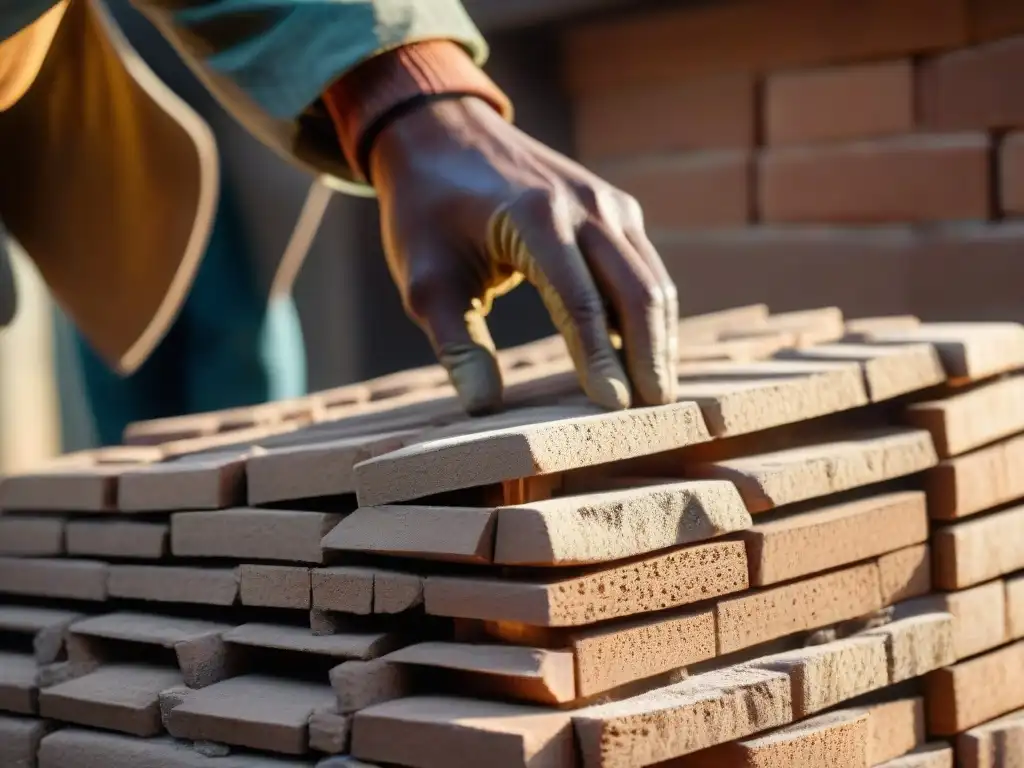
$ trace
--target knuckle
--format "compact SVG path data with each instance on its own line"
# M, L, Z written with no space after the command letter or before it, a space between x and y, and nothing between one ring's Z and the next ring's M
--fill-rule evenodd
M403 299L407 313L414 318L421 319L426 315L432 302L436 300L438 292L443 283L440 273L434 270L416 272L410 276L405 289Z
M644 216L642 206L637 198L625 192L618 192L618 207L626 221L634 226L643 227Z

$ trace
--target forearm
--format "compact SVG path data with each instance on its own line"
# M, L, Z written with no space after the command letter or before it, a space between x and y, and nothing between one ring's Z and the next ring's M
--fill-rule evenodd
M186 48L215 74L228 78L274 119L294 119L316 101L333 83L365 61L381 53L414 42L428 40L450 40L462 46L478 64L487 57L486 44L458 0L233 0L132 0L145 14L167 19Z

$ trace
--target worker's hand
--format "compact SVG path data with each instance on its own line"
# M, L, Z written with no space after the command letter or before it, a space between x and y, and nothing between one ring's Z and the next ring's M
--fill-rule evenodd
M598 404L621 409L635 402L652 405L674 401L678 293L645 232L640 207L633 199L512 126L481 100L467 98L424 105L391 123L376 140L370 158L371 175L380 200L384 244L389 267L411 317L425 330L468 412L479 414L501 406L502 384L485 318L493 299L514 288L524 277L536 286L576 365L584 391ZM613 336L621 337L627 371L623 370L613 345Z

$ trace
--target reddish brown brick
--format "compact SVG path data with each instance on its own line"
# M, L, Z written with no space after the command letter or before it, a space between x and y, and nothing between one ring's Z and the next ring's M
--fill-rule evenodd
M1008 215L1024 215L1024 132L1017 132L1008 135L1003 141L1000 156L1000 202L1002 211ZM1024 94L1020 97L1024 100Z
M751 186L750 161L747 152L730 152L695 153L618 163L602 168L602 175L610 182L636 197L643 207L647 227L666 229L704 229L746 225L751 217Z
M1018 0L967 0L969 29L972 41L982 42L1024 33L1024 5Z
M755 140L755 81L752 75L736 74L684 80L680 82L658 83L619 90L604 90L580 95L573 102L577 152L585 163L617 156L638 155L682 150L751 148Z
M760 159L759 201L762 218L770 222L908 222L986 219L990 209L989 139L984 133L940 136L913 136L826 146L767 150Z
M968 29L963 0L862 0L852 3L789 0L767 3L757 0L742 0L726 3L702 3L694 7L686 4L620 19L607 19L573 27L566 40L566 80L572 91L584 92L728 72L760 72L788 67L812 66L902 56L915 52L946 49L966 44Z
M655 232L655 244L679 290L680 308L686 314L763 301L777 311L807 308L808 296L814 296L815 304L840 306L851 316L902 314L907 309L909 255L915 250L919 235L905 227L843 229L831 227L750 227L719 231L683 233Z
M918 89L919 117L924 127L930 130L947 131L1024 126L1024 98L1021 93L1020 74L1024 69L1024 35L941 55L924 62L919 68Z
M914 128L914 110L913 65L909 60L903 60L802 71L777 73L767 78L765 89L766 141L772 145L780 145L867 138L911 132Z

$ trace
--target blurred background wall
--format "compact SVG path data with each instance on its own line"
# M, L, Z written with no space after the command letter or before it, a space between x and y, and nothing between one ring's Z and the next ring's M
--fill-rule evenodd
M852 315L912 312L926 318L1024 318L1024 131L1024 25L1024 2L1016 0L610 0L466 0L491 41L494 54L488 70L516 101L519 123L531 133L578 158L642 200L650 231L679 287L684 314L758 300L780 310L837 303ZM374 202L335 197L295 289L308 347L310 388L323 388L431 360L428 345L404 315L381 258ZM86 446L91 439L60 317L51 322L44 290L25 300L24 328L0 340L0 442L34 454ZM251 234L267 254L283 248L310 182L247 136L192 80L160 38L118 0L113 9L153 67L215 126L228 168L263 180L245 184L241 203L265 210ZM518 343L551 331L533 292L522 289L498 304L492 326L499 345ZM62 408L56 406L53 370L57 370ZM10 466L5 446L0 471ZM27 389L37 393L29 409Z

